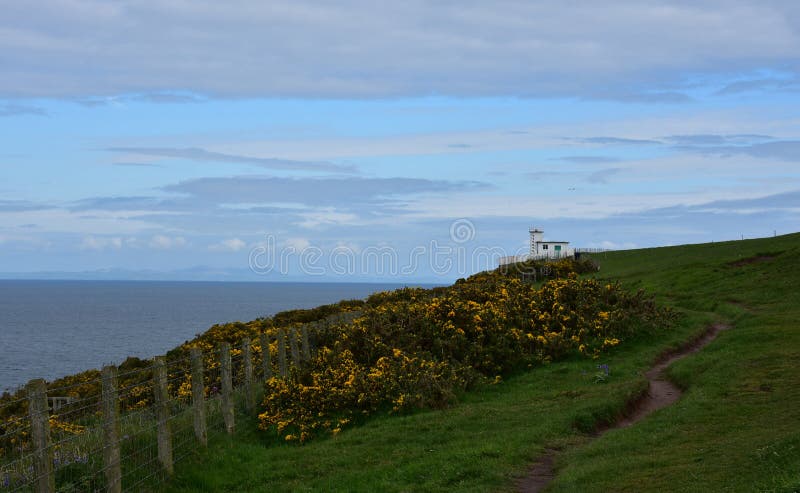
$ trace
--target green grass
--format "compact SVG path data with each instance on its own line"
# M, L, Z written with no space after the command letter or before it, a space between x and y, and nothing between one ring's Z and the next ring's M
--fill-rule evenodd
M618 279L631 289L643 288L685 314L675 328L657 337L627 344L598 362L575 359L545 366L464 395L458 404L448 410L374 418L335 437L300 446L282 443L257 431L255 417L240 422L233 437L217 436L207 450L178 465L175 477L164 489L170 491L514 491L514 482L548 446L564 449L557 459L558 475L551 491L794 491L800 489L800 267L800 234L777 238L598 254L601 279ZM621 413L626 403L644 390L643 373L660 353L700 333L707 324L718 321L730 322L735 328L722 334L701 352L671 366L669 376L687 391L682 400L630 428L611 431L595 441L583 433ZM609 363L612 375L606 384L594 383L595 364ZM767 257L753 263L732 263L752 257Z
M613 431L588 445L568 451L559 460L560 471L551 491L800 491L800 288L800 234L777 238L612 254L602 261L604 275L613 275L630 286L644 287L659 294L662 301L693 312L712 313L734 325L700 353L680 361L670 368L669 376L686 390L682 400L629 429ZM760 257L756 263L739 261Z

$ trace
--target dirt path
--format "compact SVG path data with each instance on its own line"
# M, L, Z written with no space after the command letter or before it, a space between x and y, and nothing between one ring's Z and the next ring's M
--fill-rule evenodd
M729 325L721 324L715 324L710 326L704 334L677 351L665 354L659 358L657 363L645 374L649 382L648 392L630 405L631 412L616 422L598 429L593 436L598 437L609 430L627 427L636 423L655 411L674 403L680 398L682 391L665 377L664 370L677 360L697 352L717 337L720 331L728 329ZM536 493L544 490L555 477L554 461L559 450L547 449L531 468L527 476L517 483L517 488L520 493Z

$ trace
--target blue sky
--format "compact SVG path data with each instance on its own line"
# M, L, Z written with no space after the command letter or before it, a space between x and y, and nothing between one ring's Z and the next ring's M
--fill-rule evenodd
M213 279L377 279L451 280L488 266L482 255L514 254L526 246L528 226L537 225L549 237L585 247L627 248L725 240L800 231L800 79L800 7L791 1L603 2L405 2L383 6L370 2L167 2L70 1L7 2L0 24L0 269L6 277L102 271L107 277ZM461 225L469 230L465 237L453 237ZM390 256L393 266L378 266Z

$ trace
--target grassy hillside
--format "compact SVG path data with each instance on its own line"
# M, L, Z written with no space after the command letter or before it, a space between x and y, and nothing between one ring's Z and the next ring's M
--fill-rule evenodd
M301 446L283 443L256 431L256 420L241 424L233 437L216 436L207 452L199 452L194 460L180 465L167 491L513 491L514 481L547 446L564 449L557 461L559 472L552 491L754 491L793 491L800 488L800 335L800 285L800 234L780 238L599 254L600 278L620 280L630 288L644 288L685 314L670 332L618 348L598 361L577 358L541 367L467 394L453 408L398 417L378 417L336 436ZM613 431L592 442L585 434L600 422L612 420L646 386L642 375L660 353L700 333L708 323L724 320L734 325L699 354L691 356L671 367L670 376L688 391L678 404L658 412L630 429ZM609 364L611 374L605 383L596 383L597 363Z
M565 453L560 460L561 472L551 491L799 491L800 483L800 234L775 238L615 253L602 259L603 275L616 277L631 287L642 287L657 293L662 301L699 314L708 313L728 320L733 327L700 353L675 364L669 374L686 392L682 400L629 429L613 431L587 446Z

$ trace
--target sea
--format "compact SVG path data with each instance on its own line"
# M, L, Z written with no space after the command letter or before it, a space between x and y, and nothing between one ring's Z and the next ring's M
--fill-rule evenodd
M0 392L14 390L35 378L53 379L109 364L119 364L128 356L147 358L162 354L201 333L214 324L235 321L248 321L289 309L309 308L342 300L364 298L375 292L400 288L402 284L355 283L228 282L0 280Z

